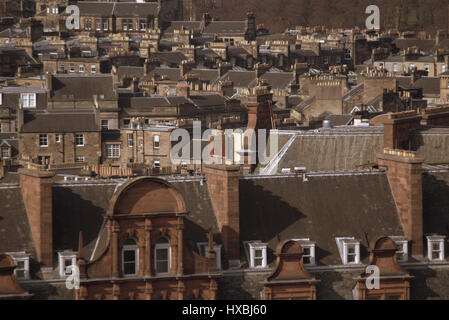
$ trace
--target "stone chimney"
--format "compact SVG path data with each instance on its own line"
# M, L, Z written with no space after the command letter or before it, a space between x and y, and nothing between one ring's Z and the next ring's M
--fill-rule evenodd
M210 165L204 167L208 187L214 210L222 236L225 254L229 262L230 266L235 266L240 264L240 235L239 190L239 180L240 166L236 165Z
M422 167L423 159L417 158L414 152L394 149L384 149L384 153L378 155L378 166L387 168L387 176L396 204L403 229L411 245L410 251L410 255L418 258L423 256L423 210L422 205L423 201L422 192Z
M251 41L256 39L256 30L257 32L256 23L256 18L254 13L250 12L248 12L246 16L245 24L246 32L246 40Z
M52 217L53 213L52 202L52 178L55 176L53 172L42 171L23 168L19 169L20 181L24 203L26 208L27 214L37 252L37 259L43 266L48 268L53 267L53 224Z
M409 149L409 129L419 128L422 117L415 111L407 111L403 112L395 113L388 115L388 119L384 120L384 148L395 149L402 149L406 150Z

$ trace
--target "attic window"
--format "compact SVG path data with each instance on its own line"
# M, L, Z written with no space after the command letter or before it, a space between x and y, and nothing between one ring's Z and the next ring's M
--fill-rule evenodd
M14 270L14 274L16 278L16 279L23 280L29 279L29 270L30 272L29 263L29 255L24 252L14 252L12 253L8 253L6 254L10 255L14 262L16 266Z
M214 243L213 250L215 251L216 257L216 266L218 270L221 270L222 266L221 265L221 245L218 245ZM198 250L201 256L206 257L207 257L208 245L208 243L206 242L200 242L202 243L197 243Z
M300 239L292 239L295 241L299 242L303 250L303 254L302 258L304 266L305 265L314 265L316 264L315 255L315 247L316 243L312 241L311 242L309 238L304 238Z
M267 243L263 243L259 240L260 241L245 242L246 245L249 253L249 262L250 268L266 268L267 266Z
M72 275L76 266L76 259L77 253L72 251L65 251L63 252L58 252L59 268L59 273L61 277L64 277Z
M360 242L353 237L337 237L336 240L339 251L340 256L344 265L360 264Z
M400 236L391 236L393 237L389 237L396 243L397 247L396 255L399 262L403 262L408 261L408 241L406 237Z
M445 248L444 246L445 236L435 235L431 236L427 236L428 259L431 261L443 261L445 257Z

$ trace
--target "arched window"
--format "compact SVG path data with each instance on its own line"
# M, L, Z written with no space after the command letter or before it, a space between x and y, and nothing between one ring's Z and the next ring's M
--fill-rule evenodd
M138 271L138 248L137 244L135 240L130 238L126 240L123 244L122 253L122 266L123 274L124 276L128 276L137 275Z
M156 274L165 274L169 273L171 265L171 254L170 243L168 239L166 238L162 238L158 239L155 245L155 270Z

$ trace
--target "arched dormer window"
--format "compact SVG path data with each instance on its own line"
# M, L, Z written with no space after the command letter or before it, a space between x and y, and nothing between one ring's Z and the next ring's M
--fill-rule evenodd
M130 238L123 243L122 254L122 268L124 276L130 276L137 275L138 271L138 248L137 244L135 240Z
M158 239L155 245L155 273L158 274L167 274L170 272L171 262L171 254L170 243L168 239L164 237Z

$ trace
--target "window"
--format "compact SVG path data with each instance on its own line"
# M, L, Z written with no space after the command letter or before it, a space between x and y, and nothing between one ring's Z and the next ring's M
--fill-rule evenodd
M10 152L9 148L2 148L1 151L1 157L2 159L6 159L10 158Z
M99 31L101 30L101 19L97 19L95 20L96 30Z
M91 65L91 73L94 74L98 71L97 70L96 65Z
M131 120L129 119L124 119L123 124L124 128L126 129L130 129L131 127Z
M65 69L65 66L62 62L59 66L59 72L64 73Z
M432 261L443 261L445 257L445 250L444 246L445 236L434 235L432 236L427 236L428 250L428 259Z
M169 240L165 238L161 238L156 242L155 249L155 270L156 274L165 274L169 273L171 265L170 257L171 253L170 244Z
M107 158L120 158L120 145L118 144L108 144L106 147L107 150L106 151Z
M78 146L84 146L84 135L82 134L76 134L75 137L75 145Z
M109 130L109 120L101 120L101 127L103 131L105 131Z
M395 72L399 72L399 67L397 63L394 63L393 66L393 71Z
M340 238L336 238L336 240L339 251L343 264L347 265L350 264L359 264L360 262L360 242L353 237L342 237Z
M311 242L309 238L306 238L302 239L292 239L299 242L303 250L303 254L302 258L304 266L305 265L315 265L315 242Z
M60 143L61 141L61 135L60 134L56 134L55 137L55 141L56 143Z
M73 268L76 267L76 259L77 253L72 251L65 251L63 252L58 252L59 260L59 273L61 277L71 276L73 272Z
M415 68L415 64L410 64L410 70L412 70L412 72Z
M154 149L159 149L160 145L160 137L159 135L155 135L153 138L153 143L154 141L153 145Z
M429 64L425 64L424 67L425 71L429 72L430 68Z
M46 134L40 134L39 137L39 146L42 147L48 147L48 135Z
M29 279L29 273L30 269L29 264L29 255L24 252L15 252L13 253L7 253L13 260L15 264L14 274L17 280L24 280Z
M89 19L85 19L84 26L85 24L85 30L91 30L92 28L92 20L88 18Z
M160 161L159 160L155 160L153 163L153 168L156 169L160 169Z
M84 162L85 159L84 156L76 156L75 158L75 162L78 163L80 163Z
M138 247L136 241L133 239L128 239L124 242L122 250L122 264L123 274L124 276L128 276L137 275L138 271Z
M402 236L391 236L393 237L389 237L396 243L397 247L396 256L397 256L397 260L400 262L408 261L408 241L406 237Z
M79 71L80 73L84 73L84 71L85 69L83 64L80 64L79 67Z
M23 108L36 108L36 93L22 93L21 96L21 100Z
M72 63L70 63L69 68L69 72L73 72L71 73L75 72L75 65Z
M216 258L216 265L218 270L221 270L222 266L221 265L221 245L218 245L214 243L213 248L214 252L215 250ZM208 253L208 244L207 242L197 243L198 250L201 256L206 257L207 257Z
M127 134L128 147L133 147L133 134Z
M50 163L50 157L48 156L38 156L38 163L41 165L45 165Z
M251 242L245 242L246 245L249 252L249 267L252 268L266 268L267 266L267 244L260 241L255 241Z
M140 29L141 31L145 31L147 27L147 24L145 20L140 20Z
M188 165L187 162L183 161L181 163L181 168L185 170L188 169Z
M103 20L103 30L106 31L108 30L108 20Z

